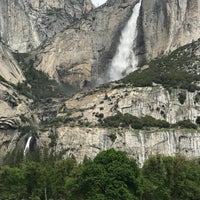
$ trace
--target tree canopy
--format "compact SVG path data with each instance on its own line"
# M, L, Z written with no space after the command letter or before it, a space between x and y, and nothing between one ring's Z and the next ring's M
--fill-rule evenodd
M74 158L68 158L64 160L54 160L52 163L45 159L45 162L28 161L11 167L6 165L0 168L0 200L14 200L29 199L33 200L54 199L58 199L95 200L146 200L196 200L200 199L200 164L199 160L188 160L182 156L166 157L159 155L153 156L146 160L142 168L139 167L134 159L127 157L126 153L112 149L100 152L93 160L85 159L84 164L77 164Z

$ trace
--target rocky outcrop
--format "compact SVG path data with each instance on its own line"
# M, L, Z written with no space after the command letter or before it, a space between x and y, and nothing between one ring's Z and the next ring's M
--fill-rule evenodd
M198 98L199 92L197 91L192 93L184 90L176 89L172 89L170 92L159 85L151 87L147 87L139 88L126 85L114 85L109 88L103 88L97 89L87 93L80 93L76 95L72 98L66 101L65 105L66 109L65 108L66 114L62 112L57 116L77 118L80 122L87 123L98 124L99 120L109 116L115 115L118 111L122 113L128 113L134 116L141 117L148 115L154 117L154 118L168 121L170 123L175 123L182 120L189 119L194 123L196 119L200 114L200 102Z
M2 165L3 161L3 160L7 154L13 151L19 139L20 133L19 134L18 130L9 129L5 130L4 129L0 129L0 165Z
M6 80L8 82L14 84L16 84L23 81L25 79L22 73L20 68L14 58L12 54L7 48L7 47L0 42L0 65L1 67L0 72L1 70L0 76Z
M198 39L200 36L200 0L168 0L170 1L162 0L143 0L141 13L142 23L141 27L139 31L143 34L143 43L140 44L145 46L146 51L144 52L147 59L149 60L158 56L159 55L164 54L186 44Z
M6 155L8 153L13 151L18 143L20 138L22 134L27 134L28 132L21 133L23 132L20 130L23 125L30 122L32 117L31 117L33 113L31 111L29 107L31 103L31 101L21 95L19 95L15 89L7 84L2 82L0 85L0 166L1 164L3 159Z
M128 156L135 158L141 166L147 158L152 155L159 154L167 156L173 156L180 154L190 158L198 158L200 154L200 136L199 130L181 129L170 129L168 130L164 129L144 130L124 129L120 128L116 129L79 127L62 126L58 128L51 128L48 130L43 130L37 134L39 135L33 138L30 143L31 151L39 147L41 152L46 151L46 149L53 154L62 155L63 158L74 156L79 163L83 161L85 157L92 159L100 152L112 148L126 152ZM22 137L20 132L17 130L0 130L0 165L5 155L11 152L16 153L16 151L23 152L28 137Z
M21 0L17 1L9 0L2 0L0 3L0 36L1 40L6 44L14 51L22 52L26 52L31 50L39 46L42 42L48 38L50 38L70 25L75 20L79 19L86 15L87 12L93 8L92 3L88 0L61 0L57 1L49 0Z
M78 94L64 101L63 99L59 100L44 101L37 105L34 110L30 111L25 101L11 91L6 93L5 88L2 88L1 102L0 107L0 130L2 139L0 153L0 161L9 152L18 152L20 148L22 153L26 141L31 134L34 138L30 145L34 146L33 150L37 147L42 151L47 148L57 154L63 154L64 157L74 155L78 162L82 162L85 156L93 158L101 151L111 148L115 148L119 150L126 151L128 155L134 157L141 165L151 155L158 153L172 156L178 153L184 154L189 157L199 157L199 147L200 141L199 130L170 129L162 129L154 128L139 130L135 130L130 127L129 129L99 128L104 118L114 115L118 112L130 114L139 117L143 117L149 115L157 119L165 120L172 124L182 120L189 119L195 123L196 119L200 117L200 94L198 91L194 92L178 89L172 89L169 91L158 85L151 87L134 87L127 85L112 83L114 84L105 85L90 91ZM22 121L33 118L34 115L35 120L24 122L30 128L23 130Z
M200 153L200 139L199 130L165 130L142 131L130 129L112 129L92 128L70 127L64 126L59 128L58 128L52 132L52 130L48 132L42 132L37 143L41 149L48 147L50 151L53 150L53 152L58 154L62 152L64 157L74 156L78 162L82 162L85 157L93 159L100 151L107 150L111 148L127 152L127 155L136 159L141 166L147 158L152 155L158 154L162 154L168 156L174 156L177 154L181 154L186 156L190 158L195 158L199 157Z
M10 124L11 127L13 126L11 124L18 123L20 119L20 115L26 115L27 117L30 116L30 111L29 106L31 103L31 101L24 97L25 96L20 95L10 86L4 83L1 83L0 86L0 125L2 128L2 124L4 121L4 124Z

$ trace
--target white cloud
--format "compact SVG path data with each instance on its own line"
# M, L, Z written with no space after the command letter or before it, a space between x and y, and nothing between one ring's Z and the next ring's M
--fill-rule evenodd
M96 7L97 7L105 3L106 2L108 1L106 0L92 0L92 2L95 6Z

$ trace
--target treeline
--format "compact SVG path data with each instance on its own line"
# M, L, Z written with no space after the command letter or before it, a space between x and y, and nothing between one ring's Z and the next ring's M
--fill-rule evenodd
M110 150L99 153L94 160L85 159L83 164L80 165L72 158L56 161L51 164L48 161L39 163L35 162L27 162L17 167L2 166L0 169L0 200L15 200L28 199L32 200L47 199L56 200L60 199L71 200L143 200L200 200L200 164L199 160L188 160L181 156L171 157L164 157L159 155L151 157L145 162L143 167L139 168L134 159L128 158L124 152L117 151L111 148Z

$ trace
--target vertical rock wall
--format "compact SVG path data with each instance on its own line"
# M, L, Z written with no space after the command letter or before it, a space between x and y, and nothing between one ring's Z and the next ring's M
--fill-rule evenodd
M76 19L82 18L87 12L93 8L92 3L88 0L60 0L56 1L52 0L44 0L40 1L36 0L21 0L17 1L9 0L2 0L0 3L0 39L6 44L14 51L25 52L29 51L39 46L44 40L53 36L67 27Z
M22 73L20 68L14 58L12 54L7 48L7 47L0 42L0 77L4 78L7 82L14 84L18 84L16 83L21 82L25 79Z
M200 36L200 0L150 0L152 1L147 0L143 0L141 18L142 16L142 30L144 33L144 38L143 38L146 51L145 54L148 60L162 54L166 53L186 44L198 39Z
M198 130L189 130L184 129L180 130L166 130L162 129L149 131L145 130L142 131L130 129L107 129L95 128L65 127L61 127L55 130L56 138L58 138L54 141L54 145L51 150L52 150L56 153L64 152L62 156L66 157L74 155L78 162L82 162L85 156L92 159L101 151L111 149L109 148L114 148L118 150L125 151L127 155L136 159L141 166L144 162L150 155L161 154L167 156L174 156L178 154L184 155L189 158L198 158L200 154L200 136ZM37 142L41 149L46 147L52 142L51 137L52 132L44 132L46 133L41 133L40 138Z
M127 1L112 2L110 1L105 5L96 9L85 19L81 20L68 29L67 29L62 33L58 34L55 38L38 53L38 64L37 69L41 70L49 74L51 78L62 81L67 81L72 84L76 84L82 87L87 82L99 80L99 78L108 68L112 58L114 56L119 40L121 30L131 15L133 7L137 1L125 0Z

